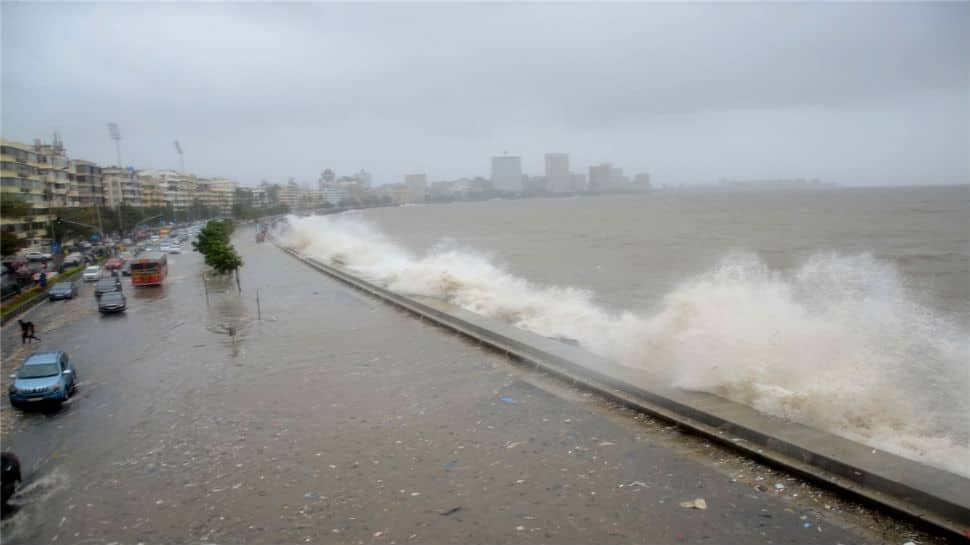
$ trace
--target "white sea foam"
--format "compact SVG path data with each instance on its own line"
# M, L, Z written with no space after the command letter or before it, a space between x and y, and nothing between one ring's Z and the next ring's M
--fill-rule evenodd
M543 336L574 338L585 348L627 366L646 369L677 387L714 393L751 406L760 411L796 421L970 477L970 400L970 343L968 335L926 307L918 304L893 266L866 255L817 254L792 271L771 270L753 254L738 253L724 257L717 267L687 280L666 295L656 309L648 313L612 312L596 304L592 292L576 288L538 285L510 273L485 255L450 244L438 245L425 255L416 255L400 247L359 217L290 217L290 228L279 235L284 243L316 259L335 262L398 293L436 297L482 315L503 320Z

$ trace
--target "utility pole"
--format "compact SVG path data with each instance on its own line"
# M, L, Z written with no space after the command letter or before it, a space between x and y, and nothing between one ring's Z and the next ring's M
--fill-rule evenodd
M95 197L95 206L98 225L98 230L100 239L100 243L104 241L104 234L102 220L100 210L100 199L97 197Z

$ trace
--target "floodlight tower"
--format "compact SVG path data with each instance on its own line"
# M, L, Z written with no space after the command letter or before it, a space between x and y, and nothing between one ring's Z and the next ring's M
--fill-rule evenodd
M184 158L182 149L178 140L175 140L174 145L180 159L180 168L181 172L185 172L184 165Z
M117 124L113 122L108 124L109 135L115 142L116 146L117 160L119 168L123 168L122 159L121 161L120 141L121 139L120 130Z

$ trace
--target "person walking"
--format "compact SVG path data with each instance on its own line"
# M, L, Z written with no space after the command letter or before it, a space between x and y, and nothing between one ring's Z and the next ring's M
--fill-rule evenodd
M33 322L26 322L18 319L18 324L20 325L22 333L22 344L27 344L28 340L34 340L41 341L41 339L35 336L35 327Z

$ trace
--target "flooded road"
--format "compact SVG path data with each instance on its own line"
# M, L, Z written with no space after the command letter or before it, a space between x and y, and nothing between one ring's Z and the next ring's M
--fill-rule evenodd
M89 285L74 302L43 304L27 316L37 324L42 349L65 349L75 361L81 382L78 394L59 411L21 413L2 400L3 448L16 451L24 463L25 485L2 524L3 543L456 543L629 543L766 542L777 543L942 542L890 517L844 501L794 477L756 464L731 452L517 366L515 362L350 289L306 267L269 244L253 244L251 231L240 229L236 243L244 260L241 295L230 279L203 280L201 258L193 253L172 256L165 287L134 290L124 281L130 309L123 316L99 317ZM29 352L19 346L15 325L3 331L3 377Z

